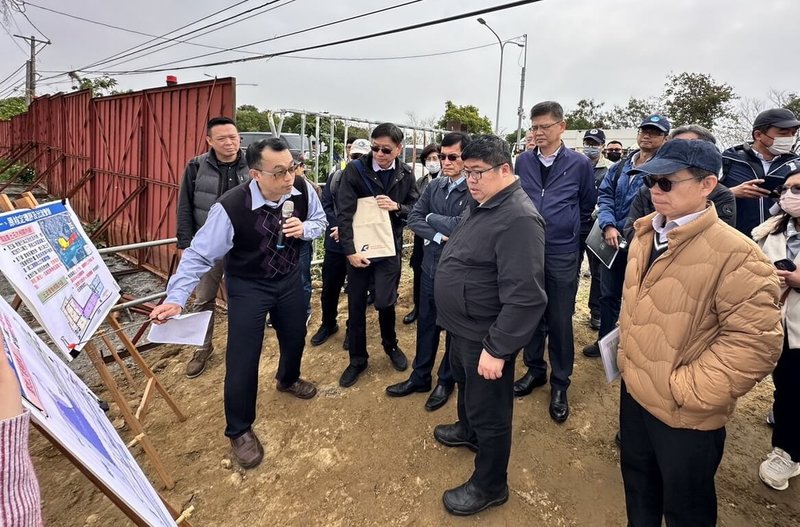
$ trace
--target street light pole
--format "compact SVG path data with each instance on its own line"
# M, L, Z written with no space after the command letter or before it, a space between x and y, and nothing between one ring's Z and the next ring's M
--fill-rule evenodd
M489 26L483 18L478 18L477 21L491 31L497 39L500 46L500 59L499 74L498 87L496 111L495 130L495 134L499 134L499 120L501 96L504 49L504 44L505 44L495 31Z
M524 96L525 80L527 60L527 34L523 34L524 54L523 64L521 72L520 93L518 111L517 139L515 145L519 145L521 138L521 133L522 121L524 113L523 100Z

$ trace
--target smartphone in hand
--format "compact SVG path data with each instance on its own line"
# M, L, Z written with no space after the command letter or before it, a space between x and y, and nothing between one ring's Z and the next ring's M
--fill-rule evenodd
M790 259L786 258L787 259L782 259L774 262L774 266L778 269L783 271L794 272L797 268L796 264Z

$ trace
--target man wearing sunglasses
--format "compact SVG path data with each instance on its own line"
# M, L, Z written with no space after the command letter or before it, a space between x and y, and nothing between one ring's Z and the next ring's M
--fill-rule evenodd
M716 525L718 517L714 478L723 453L726 425L737 400L772 370L783 346L778 281L771 262L753 242L718 220L716 209L707 200L716 185L722 158L715 146L707 141L668 141L654 158L633 170L644 175L644 183L649 187L656 212L635 222L636 234L629 250L624 286L617 360L622 377L620 403L621 463L629 525L660 525L665 517L668 525Z
M793 149L795 144L800 122L791 110L783 108L777 108L760 112L753 123L752 141L729 148L723 154L723 165L721 183L730 188L736 198L737 215L736 228L746 236L750 237L753 229L771 216L769 210L773 203L769 198L770 190L762 187L768 175L776 173L788 162L798 158Z
M466 179L462 173L464 166L461 156L463 149L470 143L470 136L460 132L452 132L444 135L438 156L441 161L441 171L444 177L438 177L428 184L408 217L408 227L418 236L424 239L417 330L416 354L411 375L406 381L389 386L386 391L389 396L402 397L417 392L428 392L431 388L432 373L439 347L441 328L437 324L437 312L434 300L434 278L438 262L446 243L459 221L461 214L473 199L469 196ZM451 369L448 350L451 338L447 335L445 341L445 352L440 362L437 384L425 404L426 410L433 411L443 406L447 401L455 385Z
M399 281L403 223L418 198L418 192L411 167L397 159L402 150L403 132L393 123L384 123L375 127L371 135L371 153L349 164L344 170L336 195L337 217L339 224L339 239L344 253L348 260L348 296L349 364L340 377L339 384L343 387L352 386L367 367L368 356L367 349L366 324L367 292L374 277L375 297L374 305L378 312L382 346L394 368L399 371L407 370L407 358L398 346L395 324L395 306ZM358 200L365 197L375 197L380 208L389 212L396 250L396 256L367 259L356 251L353 235L353 219L358 206Z
M530 394L533 389L547 383L547 366L544 360L545 342L548 343L551 373L550 377L551 395L549 414L554 421L562 424L569 416L567 393L574 362L574 344L572 320L579 277L581 224L590 220L597 201L592 165L587 157L566 147L561 140L565 127L563 109L558 102L546 101L534 105L531 111L531 130L537 148L522 153L517 159L516 170L522 187L546 222L545 265L545 288L548 300L546 311L523 354L524 362L529 371L514 384L514 394L519 397Z
M211 208L207 220L184 253L177 270L168 283L165 303L154 308L150 316L155 323L162 323L179 314L200 277L219 261L224 261L228 306L228 326L224 399L226 423L225 435L229 438L236 462L246 469L254 468L263 460L263 448L252 427L256 417L256 402L259 382L258 367L263 345L265 318L269 314L278 339L279 353L276 389L302 399L310 399L316 395L316 387L299 376L306 335L306 307L300 270L300 240L309 241L324 234L326 226L324 210L313 187L295 173L297 167L285 138L273 137L252 143L245 152L251 183L238 186L224 194ZM292 202L294 213L289 219L281 219L285 202ZM281 231L285 237L283 245L278 244Z
M598 201L598 223L603 232L605 242L609 247L619 248L626 221L633 201L642 185L642 180L635 169L653 157L666 141L671 126L669 120L662 115L654 114L644 119L640 125L637 136L639 149L630 154L627 159L616 164L609 170L599 188ZM598 340L613 330L618 320L627 259L625 249L619 249L621 253L614 261L611 268L601 266L600 325ZM588 357L599 357L600 353L597 341L584 347L583 354Z

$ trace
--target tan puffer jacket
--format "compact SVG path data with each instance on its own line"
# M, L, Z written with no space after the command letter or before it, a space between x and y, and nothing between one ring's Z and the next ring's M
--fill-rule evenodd
M779 306L778 282L771 263L754 242L718 220L714 207L710 207L700 217L669 232L667 250L647 269L655 232L651 223L655 213L642 218L635 223L636 235L629 251L620 321L621 342L618 352L618 364L629 393L652 415L672 427L713 431L725 425L734 409L736 399L746 393L774 368L781 349L783 334Z

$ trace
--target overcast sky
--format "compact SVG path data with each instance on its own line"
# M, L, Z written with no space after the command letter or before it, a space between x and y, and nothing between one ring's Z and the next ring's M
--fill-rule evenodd
M593 98L611 105L625 103L629 97L651 97L661 92L667 73L684 71L710 73L716 80L730 83L740 96L764 98L769 88L798 91L800 78L795 62L800 4L798 0L547 0L482 16L503 40L528 34L528 66L524 104L526 111L538 100L555 99L569 110L580 98ZM315 60L284 57L241 64L174 71L180 82L204 80L204 74L236 77L239 83L254 83L258 86L238 86L237 103L272 109L291 108L407 123L406 112L414 112L418 118L440 116L448 99L460 104L475 104L494 124L500 48L491 32L473 17L436 26L297 54ZM53 42L39 53L37 66L45 78L57 72L81 68L150 39L144 36L106 28L28 6L25 14ZM280 0L276 9L191 41L199 44L232 47L397 4L404 0ZM34 4L140 32L160 35L235 3L204 0L82 0L78 2L34 0ZM245 49L262 53L281 51L367 34L504 4L511 0L421 0L406 7ZM509 43L506 48L502 87L501 130L514 131L519 93L521 48ZM141 69L214 51L185 43L116 66L106 65L109 70ZM0 32L0 80L13 72L26 60L26 43ZM117 76L121 89L139 89L163 85L166 73ZM393 57L454 51L484 45L489 47L458 53L414 59L372 61L316 60L321 57L334 58ZM4 24L9 33L38 34L20 13L12 12L13 19ZM42 81L39 94L70 90L70 84L64 76ZM267 0L250 0L192 28L262 5ZM194 61L198 63L248 56L241 53L227 52ZM0 86L0 91L22 76L22 71Z

